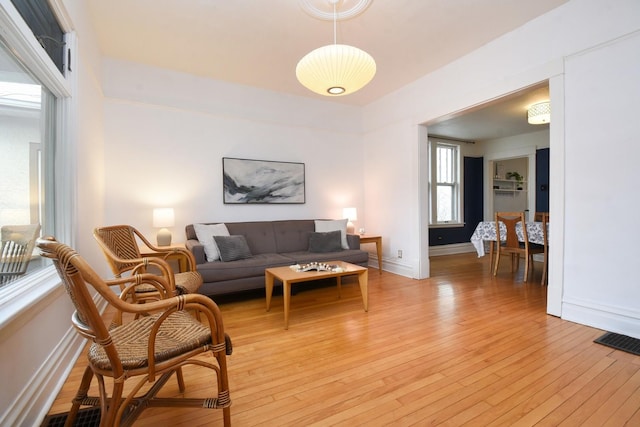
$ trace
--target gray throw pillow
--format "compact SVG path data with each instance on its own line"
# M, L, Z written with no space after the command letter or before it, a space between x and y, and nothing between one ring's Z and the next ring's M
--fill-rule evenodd
M342 251L341 236L341 231L337 230L338 231L320 232L314 232L310 233L309 242L309 252L322 253Z
M214 239L220 253L220 259L225 262L249 258L253 257L252 256L246 240L243 235L232 235L230 236L213 236Z

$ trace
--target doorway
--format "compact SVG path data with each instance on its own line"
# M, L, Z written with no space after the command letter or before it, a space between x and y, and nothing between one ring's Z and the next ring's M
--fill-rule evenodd
M493 215L497 212L517 212L524 211L528 217L529 207L528 188L529 178L528 157L519 157L508 159L492 161L491 168L493 172L492 186L493 202Z

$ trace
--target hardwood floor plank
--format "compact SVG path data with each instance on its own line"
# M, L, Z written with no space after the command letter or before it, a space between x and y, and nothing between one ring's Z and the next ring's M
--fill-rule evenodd
M640 425L640 358L592 342L602 331L546 315L546 287L539 286L539 267L530 283L522 283L522 269L512 276L506 269L494 279L486 259L467 254L431 258L432 278L419 281L384 272L369 275L369 312L364 312L357 280L345 277L340 299L334 283L295 287L292 295L289 330L284 330L282 293L276 288L270 312L266 311L264 292L216 298L223 314L226 330L233 339L234 353L228 360L234 426L323 426L442 425L446 426L531 425ZM221 411L201 409L150 408L143 412L135 426L222 426ZM85 366L84 354L78 361L49 411L53 414L68 411ZM194 367L185 367L186 397L212 395L212 378ZM176 381L172 378L162 391L162 396L180 396Z

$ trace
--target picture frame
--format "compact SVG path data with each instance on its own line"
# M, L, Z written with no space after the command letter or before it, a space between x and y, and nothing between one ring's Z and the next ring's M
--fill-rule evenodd
M303 163L222 157L223 173L223 204L305 204L305 164Z

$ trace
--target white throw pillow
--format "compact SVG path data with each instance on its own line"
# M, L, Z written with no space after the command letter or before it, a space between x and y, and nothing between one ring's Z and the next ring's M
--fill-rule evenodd
M207 261L215 261L220 259L220 253L213 237L214 236L228 236L230 235L226 226L223 222L219 224L193 224L194 230L199 241L203 245Z
M347 227L348 219L343 219L339 220L315 220L315 232L320 232L341 231L341 245L343 249L349 249L347 241Z

